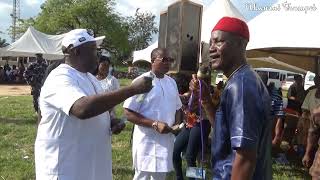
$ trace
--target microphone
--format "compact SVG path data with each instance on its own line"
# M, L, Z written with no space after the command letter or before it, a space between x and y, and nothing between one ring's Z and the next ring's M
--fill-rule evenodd
M136 102L140 103L144 101L145 98L148 93L143 93L145 94L141 94L137 95L137 97ZM152 86L155 86L153 82L153 81L155 77L155 75L151 70L148 75L144 76L145 77L151 78L152 80Z
M197 77L200 79L203 79L209 77L209 67L205 66L200 66L197 73Z

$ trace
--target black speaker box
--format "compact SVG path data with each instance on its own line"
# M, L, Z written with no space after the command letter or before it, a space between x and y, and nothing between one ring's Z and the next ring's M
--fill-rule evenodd
M201 32L201 25L203 6L190 1L185 0L181 0L173 4L168 7L166 26L167 26L165 46L169 51L171 57L175 58L175 62L171 64L170 71L172 73L184 73L188 74L197 72L198 66ZM160 36L162 35L159 39L163 39L163 35L161 33Z

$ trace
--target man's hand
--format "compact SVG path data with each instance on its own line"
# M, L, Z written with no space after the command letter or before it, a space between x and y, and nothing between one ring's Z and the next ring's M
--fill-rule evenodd
M184 126L184 123L180 123L182 124L177 124L171 127L172 131L171 129L171 133L175 134L173 135L178 135L181 130Z
M199 90L199 82L196 74L192 74L192 78L189 84L189 90L192 92L198 92Z
M272 144L273 146L277 146L280 145L281 141L281 138L276 136L275 136L273 140L272 139Z
M304 158L303 156L302 162L303 166L307 168L311 167L312 163L313 163L312 160L311 155L309 153L305 153Z
M201 89L202 91L201 104L203 107L209 120L211 125L213 126L214 124L215 115L217 107L214 106L210 93L208 85L203 81L201 81L202 85ZM198 97L200 88L199 81L196 75L194 73L192 76L192 79L189 84L189 90L194 93L196 100Z
M169 124L162 122L160 122L158 121L156 129L156 131L160 133L161 134L166 134L171 132L172 130L172 128L167 125Z
M152 84L152 78L150 77L143 77L141 78L140 78L133 82L130 86L133 90L134 90L135 94L141 94L149 92L153 87Z
M188 101L190 97L190 95L188 95L182 94L184 95L179 95L181 101L183 105L189 104L188 103Z
M126 126L124 122L120 121L116 121L118 122L111 127L112 134L119 134L125 127Z
M192 93L193 91L196 98L199 94L200 88L199 79L198 79L196 74L193 74L192 77L192 79L189 84L189 89ZM212 101L211 98L209 88L207 84L203 81L201 81L201 87L202 93L201 91L202 96L202 98L201 96L202 101L208 101L208 100Z

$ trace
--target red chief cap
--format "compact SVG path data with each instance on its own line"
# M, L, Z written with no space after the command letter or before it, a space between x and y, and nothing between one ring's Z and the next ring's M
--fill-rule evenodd
M249 31L248 27L246 23L246 22L243 21L237 18L229 17L224 17L220 19L213 29L212 32L218 30L219 30L236 34L248 40L249 42L249 36L250 38Z

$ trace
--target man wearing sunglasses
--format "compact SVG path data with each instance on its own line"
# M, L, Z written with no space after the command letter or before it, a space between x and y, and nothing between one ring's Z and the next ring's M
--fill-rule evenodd
M156 180L166 180L166 173L173 170L173 164L172 160L174 140L174 135L170 132L172 132L171 126L173 126L178 118L182 104L180 100L176 83L173 79L165 74L169 71L170 64L174 60L168 56L168 51L165 49L157 48L152 51L151 56L152 70L142 75L143 76L149 76L153 77L153 89L142 97L141 95L131 97L125 101L124 106L126 115L129 121L135 124L133 136L132 151L133 163L135 170L134 180L149 180L150 178Z
M102 41L104 37L94 38L86 29L75 29L66 34L62 42L62 50L65 56L65 64L62 64L50 72L42 87L39 102L42 117L38 127L37 137L35 144L35 155L36 179L43 180L53 179L66 180L112 180L112 175L111 140L110 117L107 111L132 95L149 92L152 87L151 78L141 78L137 80L129 86L112 92L104 92L98 80L91 73L95 71L97 67L97 44Z

